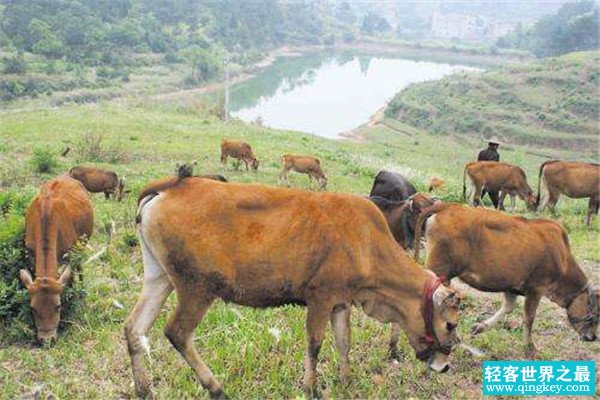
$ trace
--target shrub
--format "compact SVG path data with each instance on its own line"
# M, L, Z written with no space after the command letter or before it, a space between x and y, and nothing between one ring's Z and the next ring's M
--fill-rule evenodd
M129 158L120 141L105 144L104 136L102 133L88 132L79 137L74 146L74 153L75 157L78 162L105 162L112 163L127 162Z
M41 173L51 173L58 165L54 152L48 148L38 148L33 151L33 155L31 159L32 166L36 172Z
M3 72L6 74L23 74L27 72L28 66L26 61L25 61L23 53L19 51L15 56L7 58L4 62L4 68Z
M3 333L0 340L15 341L31 340L34 335L34 324L29 305L29 294L20 281L19 276L20 269L29 269L29 262L24 246L25 212L27 207L34 195L31 191L26 192L18 191L7 191L0 194L0 332ZM80 313L85 297L86 292L82 285L71 283L65 289L62 296L62 303L61 320L71 320ZM69 263L75 272L81 263L82 256L81 250L75 250L69 258ZM62 323L58 328L62 330L66 327Z

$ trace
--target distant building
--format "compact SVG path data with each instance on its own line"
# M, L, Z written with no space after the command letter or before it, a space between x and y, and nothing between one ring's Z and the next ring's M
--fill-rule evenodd
M432 20L431 32L432 36L437 38L452 39L463 39L476 41L495 40L513 31L516 27L516 23L478 16L454 13L442 13L435 11Z

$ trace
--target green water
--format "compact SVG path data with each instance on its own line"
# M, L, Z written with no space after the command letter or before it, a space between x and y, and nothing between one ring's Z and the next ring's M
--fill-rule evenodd
M412 83L438 79L446 75L459 71L477 71L479 68L426 61L416 61L407 59L363 56L348 54L323 54L319 53L293 57L281 58L251 79L233 86L230 93L230 114L234 117L250 122L261 121L265 126L307 132L335 139L340 133L348 131L368 121L371 116L399 91Z

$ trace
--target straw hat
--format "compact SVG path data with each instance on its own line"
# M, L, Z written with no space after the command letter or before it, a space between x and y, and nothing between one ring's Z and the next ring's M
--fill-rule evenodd
M487 143L496 144L500 145L501 143L499 139L495 136L490 137L492 138L487 139Z

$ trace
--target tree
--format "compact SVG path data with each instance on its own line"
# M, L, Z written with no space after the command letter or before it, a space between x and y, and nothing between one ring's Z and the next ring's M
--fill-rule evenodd
M62 56L64 52L63 42L54 34L49 24L38 19L32 19L29 25L29 36L31 44L31 48L32 52L42 54L50 58L58 58Z
M389 24L386 19L372 12L368 12L365 16L362 23L361 28L362 31L370 35L380 33L384 33L391 30L391 26Z

